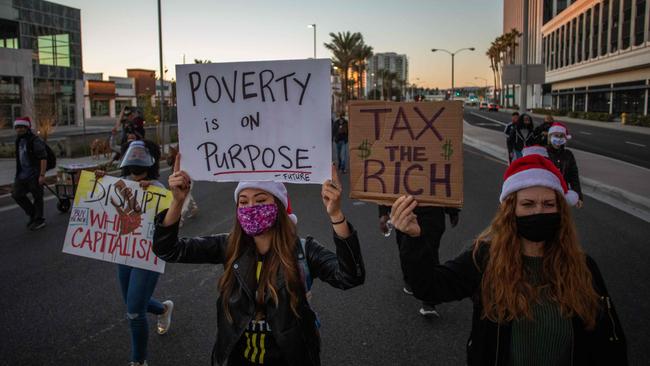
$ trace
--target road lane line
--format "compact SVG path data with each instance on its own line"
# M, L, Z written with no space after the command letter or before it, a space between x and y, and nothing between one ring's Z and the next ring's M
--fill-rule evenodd
M483 116L483 115L472 112L469 113L471 114L487 120L497 123L504 126L507 126L507 123L502 122L491 118L489 117Z
M645 147L647 146L642 144L626 141L624 142L627 144L628 144L640 147Z
M592 133L582 131L578 132L581 134L588 135L592 135Z

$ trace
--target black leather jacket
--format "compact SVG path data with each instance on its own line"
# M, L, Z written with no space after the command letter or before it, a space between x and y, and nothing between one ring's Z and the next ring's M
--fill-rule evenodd
M296 318L289 305L289 294L285 287L283 276L281 271L278 275L278 287L277 292L279 303L277 308L269 295L266 300L266 319L270 326L275 341L289 365L320 365L320 340L315 323L316 318L307 301L304 291L299 294L298 312L301 317ZM257 257L254 246L249 246L243 254L233 264L234 273L237 283L229 300L230 311L233 321L229 322L224 313L221 296L217 301L217 338L212 353L212 365L223 365L242 335L246 327L255 315L255 289L251 289L246 280L246 275L256 263ZM306 240L305 255L311 276L322 280L337 288L348 289L361 285L365 280L365 270L357 234L350 225L352 235L345 239L341 238L334 234L336 254L324 247L314 240ZM167 210L157 215L153 244L153 250L156 255L167 262L224 264L227 244L228 234L218 234L209 236L190 238L178 238L178 224L167 227L160 226ZM300 248L300 240L296 241L296 259Z
M467 343L467 364L471 366L506 366L510 364L511 323L496 323L482 317L483 311L480 292L483 271L489 255L489 249L487 244L482 245L475 259L471 248L465 251L455 258L442 265L432 265L426 261L428 246L424 245L422 237L409 237L405 235L400 251L400 256L408 275L415 296L421 300L441 303L471 298L473 302L472 330ZM571 365L627 365L628 361L625 336L599 270L594 260L587 255L586 263L592 275L594 289L600 297L600 310L595 329L587 330L579 317L575 316L571 319L573 328L572 360Z

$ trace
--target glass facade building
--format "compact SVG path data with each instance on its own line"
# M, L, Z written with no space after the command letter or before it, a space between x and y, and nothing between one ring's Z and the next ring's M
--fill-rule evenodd
M33 98L34 112L37 116L42 108L54 109L47 112L53 114L57 125L66 125L79 124L82 117L83 93L82 66L80 10L46 1L38 0L0 0L0 53L5 48L32 50ZM15 99L17 94L23 93L14 86L22 84L11 79L19 76L2 74L6 70L0 69L0 79L11 82L13 86L0 88L0 113L12 116L24 113L24 105L16 106ZM4 89L13 91L5 94Z

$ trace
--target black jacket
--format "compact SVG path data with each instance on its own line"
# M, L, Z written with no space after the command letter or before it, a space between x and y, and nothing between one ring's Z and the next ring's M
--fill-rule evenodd
M300 295L298 307L299 319L294 315L289 305L289 294L286 288L282 273L279 272L277 282L278 308L269 295L266 300L266 319L270 326L275 341L289 365L301 366L306 365L320 365L320 341L315 323L316 318L307 301L304 291ZM255 313L255 289L251 289L246 280L246 275L257 262L256 248L252 245L233 264L234 273L237 283L229 300L230 311L233 319L232 323L227 320L223 308L223 300L220 296L217 302L217 338L212 353L212 365L223 365L238 342ZM322 280L339 289L349 289L365 283L365 269L357 235L351 226L352 234L348 239L343 239L334 234L334 242L336 246L336 254L321 245L314 240L306 240L305 255L311 276ZM153 250L156 255L167 262L224 264L227 244L228 234L220 234L209 236L178 239L178 224L167 227L160 226L166 213L166 209L157 216L153 244ZM297 259L300 242L296 241Z
M552 125L552 122L543 122L543 123L535 128L535 134L537 139L536 144L543 146L547 146L548 144L548 131Z
M35 173L34 177L38 177L40 170L40 160L47 160L47 152L45 143L39 136L34 134L31 130L28 130L26 134L16 137L15 145L16 172L15 177L17 178L22 168L20 162L19 146L21 139L27 139L27 153L29 157L31 167Z
M561 172L570 189L574 190L579 195L579 199L583 201L583 195L581 189L578 167L574 156L571 151L563 146L558 149L551 146L547 148L549 158Z
M524 147L531 146L537 144L538 137L533 126L528 127L522 122L518 122L514 127L510 129L510 133L508 137L507 143L509 147L511 146L513 150L522 151Z
M433 266L421 259L427 257L428 246L423 245L421 238L407 237L400 249L401 260L405 262L415 296L423 301L440 302L458 301L470 297L473 302L472 330L467 343L467 364L471 366L480 365L492 366L509 365L511 330L511 323L496 323L481 317L482 311L480 288L482 277L482 270L487 262L489 251L488 245L483 245L479 250L475 261L471 248L445 264ZM573 340L572 365L628 365L626 341L616 313L597 265L588 255L586 260L593 277L594 288L601 297L601 309L595 329L591 331L585 329L581 320L577 317L572 318L574 336Z

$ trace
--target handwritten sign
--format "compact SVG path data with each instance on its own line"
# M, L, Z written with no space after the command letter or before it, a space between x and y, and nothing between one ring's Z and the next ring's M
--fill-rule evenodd
M306 60L199 64L176 66L179 121L179 139L182 167L195 180L221 181L268 180L295 183L311 183L320 184L331 176L331 106L330 61L326 59Z
M446 102L406 103L380 102L352 102L349 106L350 119L349 128L351 198L382 204L392 204L397 197L406 194L415 196L421 204L431 206L462 207L463 199L462 110L462 101L447 101Z
M157 213L169 207L171 200L171 192L160 187L150 186L144 191L137 182L106 176L96 180L94 173L82 171L77 189L63 248L64 253L102 260L163 273L165 262L156 257L152 250L152 244L154 229L154 218Z

